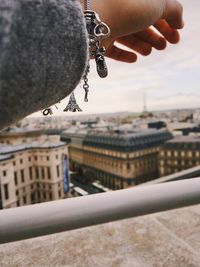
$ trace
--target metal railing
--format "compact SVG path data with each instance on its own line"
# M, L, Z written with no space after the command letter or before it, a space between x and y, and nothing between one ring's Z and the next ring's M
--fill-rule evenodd
M89 226L148 214L187 206L196 204L200 204L200 177L186 180L165 183L153 185L134 187L134 188L104 193L82 197L56 201L11 209L2 210L0 213L0 243L5 243L30 238Z

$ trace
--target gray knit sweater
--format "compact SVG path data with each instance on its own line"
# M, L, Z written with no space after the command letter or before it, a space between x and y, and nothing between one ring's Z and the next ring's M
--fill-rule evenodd
M87 44L85 26L80 4L77 0L0 0L0 129L34 112L45 108L59 101L71 93L81 79L85 66L87 55Z

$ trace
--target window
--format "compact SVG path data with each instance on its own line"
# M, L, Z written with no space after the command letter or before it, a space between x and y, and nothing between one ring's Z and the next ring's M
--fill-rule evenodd
M171 155L171 151L167 151L167 156L170 157Z
M178 155L178 151L174 151L174 156L177 157Z
M4 184L4 191L5 199L8 200L9 198L9 193L8 184Z
M17 189L16 191L16 195L18 196L19 195L19 191Z
M20 170L21 176L21 182L24 183L25 182L24 175L24 170Z
M52 193L50 191L49 195L49 199L52 200Z
M31 157L29 155L28 159L30 163L31 160Z
M4 178L7 174L7 171L5 169L3 172L3 173Z
M39 170L37 166L35 169L36 180L37 179L39 178Z
M49 161L49 156L48 157L47 155L46 160Z
M34 157L37 162L38 157L37 159L37 156Z
M23 196L23 203L26 204L27 200L26 201L26 196Z
M32 178L32 167L29 167L29 176L32 181L33 176Z
M127 170L130 170L130 163L127 163Z
M47 167L47 173L48 179L51 179L51 172L50 167Z
M14 175L15 185L19 185L18 184L17 172L15 170Z
M31 203L34 203L35 201L35 193L31 193Z
M23 159L20 159L20 164L23 164Z
M42 167L42 179L45 179L45 174L44 167Z
M181 156L184 157L185 155L185 151L181 151Z
M59 165L57 165L56 167L57 173L58 178L60 176Z
M13 163L13 166L17 165L16 164L15 160Z

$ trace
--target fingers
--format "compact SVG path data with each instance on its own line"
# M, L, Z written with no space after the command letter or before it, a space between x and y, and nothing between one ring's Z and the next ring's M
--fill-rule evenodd
M142 40L147 43L153 47L158 50L162 50L165 49L167 44L165 38L164 38L154 31L153 29L149 28L141 32L135 34L136 37Z
M167 0L166 3L164 14L163 13L162 19L165 19L170 26L174 29L181 29L184 27L183 16L183 8L181 4L178 1L174 0Z
M154 24L154 27L165 37L167 41L173 44L178 43L179 39L180 39L179 32L176 30L170 27L170 25L164 20L160 20Z
M110 58L115 59L115 60L124 62L128 63L132 63L136 61L137 60L137 56L136 54L132 52L126 51L117 47L114 45L113 45L107 49L106 56Z
M141 40L134 35L130 35L128 36L122 37L117 39L117 42L122 44L131 49L141 54L142 55L146 56L150 54L152 50L152 46L148 43Z
M144 56L146 56L150 54L152 50L152 48L154 48L158 50L164 50L167 44L165 39L157 33L151 29L150 28L146 30L136 34L133 34L126 36L118 38L117 41L118 42L135 51L139 53Z

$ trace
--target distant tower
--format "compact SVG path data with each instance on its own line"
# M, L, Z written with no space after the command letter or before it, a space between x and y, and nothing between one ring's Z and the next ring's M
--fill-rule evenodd
M147 113L148 111L147 112L146 99L146 93L147 92L143 91L143 113Z

